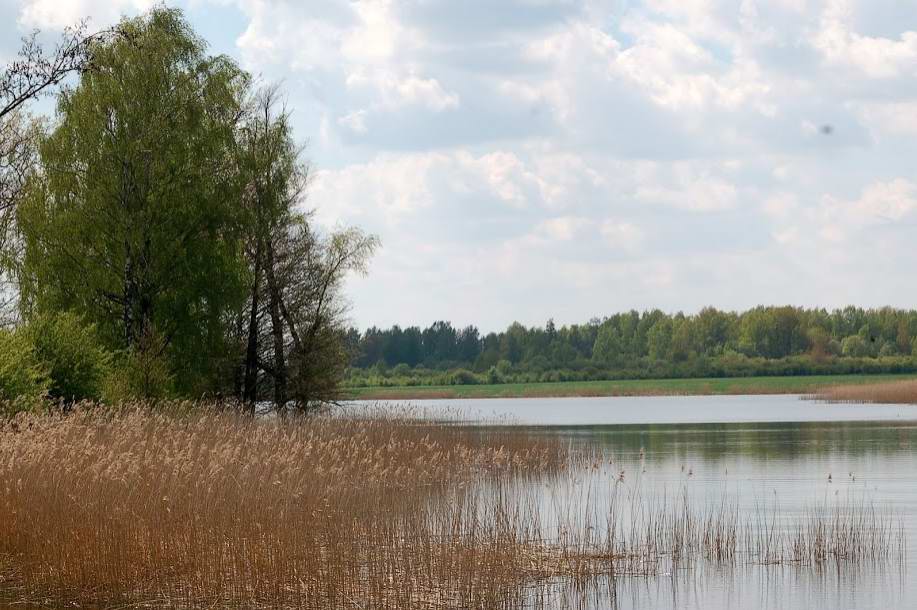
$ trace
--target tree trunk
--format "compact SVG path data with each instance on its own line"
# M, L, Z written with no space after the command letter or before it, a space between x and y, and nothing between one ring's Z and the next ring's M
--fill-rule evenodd
M135 292L133 279L133 263L129 252L125 265L123 291L124 295L122 307L122 321L124 333L124 347L129 348L134 345L133 310L135 299Z
M257 397L258 350L258 315L260 291L261 256L261 244L259 243L256 249L255 258L255 270L251 295L251 307L249 319L247 348L246 352L243 395L243 401L247 403L250 412L254 414Z
M287 379L288 375L284 347L284 335L283 322L280 310L282 295L274 274L274 256L273 245L268 243L268 257L266 269L270 302L270 310L274 357L274 396L275 408L282 413L285 409L287 401Z
M243 382L245 371L245 363L240 360L235 363L233 377L233 396L241 402L243 399ZM241 339L244 329L244 313L240 312L236 317L235 323L237 336Z

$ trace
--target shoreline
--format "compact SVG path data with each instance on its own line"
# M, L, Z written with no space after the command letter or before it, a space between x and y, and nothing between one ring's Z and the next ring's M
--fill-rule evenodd
M813 394L828 387L883 383L917 378L915 374L887 375L847 375L710 378L592 381L434 386L383 386L345 389L346 400L440 400L510 398L624 397L633 396L680 396Z

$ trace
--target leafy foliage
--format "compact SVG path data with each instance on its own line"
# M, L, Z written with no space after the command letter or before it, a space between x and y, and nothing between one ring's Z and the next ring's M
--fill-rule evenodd
M14 282L19 318L28 322L37 356L50 367L51 398L104 398L109 401L232 393L250 405L270 397L281 410L290 404L304 411L336 399L348 362L344 325L343 279L350 272L364 272L378 240L352 227L321 235L310 223L311 213L301 211L309 176L275 87L254 93L250 76L224 56L210 56L179 10L159 7L140 17L122 20L111 35L80 38L80 62L66 69L81 72L78 84L58 94L57 117L52 130L28 137L13 197L0 221L0 237L13 236L11 248L0 238L0 270ZM35 75L49 66L34 65Z
M11 414L19 411L32 409L46 396L50 383L46 368L38 358L35 349L26 333L19 330L13 331L0 329L0 413Z
M286 112L277 108L276 90L268 88L255 97L254 109L240 135L240 166L247 186L244 201L248 216L245 250L251 284L246 305L236 315L240 343L244 341L244 356L237 378L236 394L242 397L253 411L256 402L269 388L275 405L283 411L288 405L305 412L337 399L340 383L346 372L348 357L344 340L344 316L346 304L342 297L343 278L350 272L365 273L367 261L377 246L377 239L353 228L342 229L325 236L317 234L309 224L309 215L298 211L308 183L308 167L299 161L299 151L293 141Z
M166 338L166 356L182 390L194 392L214 386L214 369L225 352L224 312L240 300L245 271L238 242L239 223L237 202L240 189L232 161L236 123L248 77L226 58L206 56L203 45L176 11L158 8L147 16L121 22L122 37L93 49L95 70L85 73L76 88L61 93L58 102L59 123L40 145L42 172L31 182L27 196L18 209L18 221L25 247L21 288L23 308L29 316L52 311L74 311L95 325L110 350L137 350L148 333Z
M48 397L65 401L98 400L102 395L102 384L109 372L111 355L102 345L93 326L84 324L76 315L66 312L41 315L30 322L20 333L29 339L34 356L48 372Z
M543 327L526 327L516 322L502 332L482 335L475 326L456 331L449 322L437 322L426 329L393 327L387 330L371 328L362 334L352 328L347 337L354 353L350 383L368 383L371 378L391 385L396 377L406 384L435 383L450 384L449 372L472 368L479 382L510 381L522 382L632 378L867 372L900 372L917 370L912 338L917 336L917 311L889 309L867 310L853 307L832 311L786 307L759 307L740 313L706 308L694 315L668 314L655 310L641 313L632 311L559 328L551 320Z

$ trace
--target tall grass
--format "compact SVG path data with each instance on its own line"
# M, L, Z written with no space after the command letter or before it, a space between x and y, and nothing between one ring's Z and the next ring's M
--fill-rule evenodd
M717 562L845 562L884 558L900 545L900 536L882 514L843 507L815 509L798 530L775 528L770 520L746 520L729 501L699 508L686 494L667 500L628 491L611 476L595 478L598 457L574 451L556 438L504 427L488 430L434 423L404 415L379 413L358 417L325 417L288 421L258 419L196 410L166 414L137 408L111 413L78 410L67 416L24 416L0 426L0 588L19 602L195 607L216 606L324 608L506 608L547 604L557 582L583 590L598 577L653 576L671 564L704 558ZM590 481L574 503L562 487L585 477Z
M917 404L917 380L898 381L855 385L843 385L824 387L809 398L831 402L856 403L897 404Z
M228 414L194 413L178 416L132 410L116 415L83 412L64 417L21 417L0 430L0 551L17 565L19 587L26 596L104 603L153 599L167 605L200 605L213 603L288 604L303 607L341 607L353 600L374 600L377 607L403 607L448 588L453 578L450 564L462 559L434 538L426 506L435 490L446 484L463 485L490 473L541 472L565 466L565 451L555 443L514 434L481 434L469 429L377 416L369 418L324 417L293 422L260 421ZM497 577L473 561L464 568L486 590Z

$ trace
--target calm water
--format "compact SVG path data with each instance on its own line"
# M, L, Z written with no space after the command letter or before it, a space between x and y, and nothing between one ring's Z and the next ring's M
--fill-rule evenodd
M673 496L687 490L694 504L715 503L726 497L748 516L764 506L776 509L784 520L800 520L808 508L848 503L867 504L891 513L903 524L907 545L904 561L823 568L754 565L741 561L728 569L702 562L665 576L621 578L573 599L576 606L589 608L806 609L868 609L917 608L917 539L917 407L818 404L790 396L502 399L475 401L417 401L432 415L448 412L470 422L500 420L500 424L533 427L540 433L561 435L580 448L601 451L606 466L580 479L566 482L528 483L544 503L563 513L587 502L600 507L615 485L647 497Z

